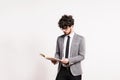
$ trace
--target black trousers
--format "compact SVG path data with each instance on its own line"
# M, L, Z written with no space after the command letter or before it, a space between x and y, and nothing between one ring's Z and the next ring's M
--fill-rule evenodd
M82 75L76 76L74 76L72 75L69 67L63 67L63 65L57 75L56 80L82 80Z

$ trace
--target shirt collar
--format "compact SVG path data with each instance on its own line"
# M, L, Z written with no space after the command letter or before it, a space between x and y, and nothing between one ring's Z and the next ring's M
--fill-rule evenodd
M73 32L72 32L67 36L73 37L75 33Z

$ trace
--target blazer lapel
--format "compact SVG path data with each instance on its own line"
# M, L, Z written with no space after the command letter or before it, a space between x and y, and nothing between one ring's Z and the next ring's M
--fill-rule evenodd
M77 38L76 33L75 33L72 40L70 51L70 58L72 55L74 54L72 54L75 48L74 44L75 45L77 39L75 38Z

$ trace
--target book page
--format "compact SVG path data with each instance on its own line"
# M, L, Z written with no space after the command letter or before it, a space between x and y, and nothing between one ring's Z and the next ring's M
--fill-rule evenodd
M46 55L42 53L40 55L45 58L49 60L54 60L52 61L56 60L54 61L59 61L61 60L53 57L51 57Z

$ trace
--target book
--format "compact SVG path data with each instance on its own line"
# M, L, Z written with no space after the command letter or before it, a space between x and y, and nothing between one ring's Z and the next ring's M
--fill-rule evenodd
M41 56L49 60L58 61L59 61L61 60L53 57L51 57L46 55L42 53L40 53Z

